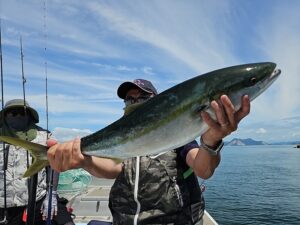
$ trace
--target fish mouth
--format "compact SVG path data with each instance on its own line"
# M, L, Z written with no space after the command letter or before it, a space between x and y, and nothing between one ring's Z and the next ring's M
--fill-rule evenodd
M270 76L269 80L270 78L270 80L274 80L278 78L281 73L281 70L279 69L274 69L274 70Z
M264 90L266 89L273 84L274 81L278 78L281 73L281 70L279 69L274 69L270 76L265 80L264 85L265 85Z

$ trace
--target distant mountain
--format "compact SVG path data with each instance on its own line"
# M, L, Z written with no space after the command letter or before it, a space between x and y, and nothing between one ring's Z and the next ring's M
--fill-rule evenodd
M268 145L268 143L261 141L257 141L250 138L245 139L241 139L235 138L230 141L225 143L225 145L232 146L240 146L257 145Z

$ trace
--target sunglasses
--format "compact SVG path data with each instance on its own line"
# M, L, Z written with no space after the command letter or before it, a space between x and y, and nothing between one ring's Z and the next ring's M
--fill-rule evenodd
M17 115L24 116L25 116L25 110L22 108L17 108L15 109L11 109L7 111L5 115L7 116L16 117ZM28 114L28 111L26 111L26 114Z
M140 96L136 98L135 98L131 96L127 96L124 101L126 106L131 105L137 103L141 103L147 101L149 98L150 100L151 95L142 95Z

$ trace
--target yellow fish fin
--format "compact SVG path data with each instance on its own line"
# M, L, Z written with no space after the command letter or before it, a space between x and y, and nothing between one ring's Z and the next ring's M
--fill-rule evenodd
M0 136L0 141L2 141L12 145L19 146L29 151L33 158L33 162L23 175L23 177L27 177L31 176L35 174L45 167L49 165L49 163L47 157L47 153L48 147L46 146L31 142L12 137L6 136Z

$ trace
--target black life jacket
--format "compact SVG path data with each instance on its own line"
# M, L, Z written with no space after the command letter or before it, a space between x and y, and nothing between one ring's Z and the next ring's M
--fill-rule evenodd
M174 150L154 157L145 156L128 159L123 162L123 169L117 178L111 189L109 204L113 217L113 224L121 225L138 224L161 224L184 225L201 224L200 222L204 213L204 201L197 178L193 172L189 177L184 180L183 173L189 168L176 150Z

